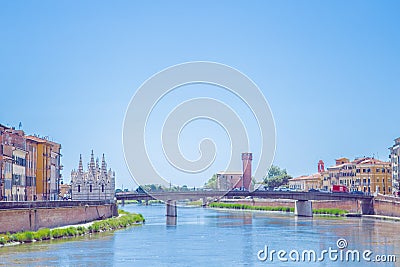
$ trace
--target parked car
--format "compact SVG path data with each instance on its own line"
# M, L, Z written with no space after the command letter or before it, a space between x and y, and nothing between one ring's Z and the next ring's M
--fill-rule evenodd
M272 190L275 191L287 192L291 190L287 187L276 187Z
M328 190L324 189L320 189L319 192L324 193L330 193Z
M352 190L351 194L358 195L364 195L364 192L360 191L355 191L357 190L353 191Z
M312 188L307 191L309 192L319 192L319 190L317 189Z

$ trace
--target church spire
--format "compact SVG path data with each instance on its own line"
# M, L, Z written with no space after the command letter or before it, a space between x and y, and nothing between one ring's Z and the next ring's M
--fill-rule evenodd
M83 167L82 160L82 156L80 153L80 157L78 171L79 173L83 173Z
M93 175L95 172L95 167L94 154L93 149L91 153L91 158L89 168Z
M105 160L105 156L103 152L102 160L102 164L101 169L102 173L107 173L107 168Z

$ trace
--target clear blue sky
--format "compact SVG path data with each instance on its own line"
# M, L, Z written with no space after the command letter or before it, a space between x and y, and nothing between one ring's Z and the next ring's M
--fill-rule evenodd
M285 168L294 176L315 172L318 159L323 159L327 165L332 165L336 157L376 156L387 161L389 147L400 134L399 120L400 78L400 5L398 1L204 1L189 3L185 1L0 1L0 74L1 102L0 123L18 127L20 121L28 134L47 135L62 144L64 179L68 182L71 169L77 167L80 152L88 162L91 148L98 154L105 152L110 167L117 172L117 186L134 187L125 164L122 150L121 131L125 110L136 89L153 74L171 65L194 60L214 61L229 65L243 72L256 82L268 100L275 118L277 137L275 164Z

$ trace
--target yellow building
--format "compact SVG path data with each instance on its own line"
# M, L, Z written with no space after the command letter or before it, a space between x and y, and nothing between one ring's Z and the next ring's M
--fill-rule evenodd
M309 175L305 175L291 179L289 181L289 187L291 190L302 191L308 191L311 189L316 189L318 190L322 188L322 177L321 173L315 173L317 174Z
M34 136L25 136L29 143L36 143L37 150L36 161L36 198L39 200L57 200L59 193L59 185L61 177L60 170L61 170L60 159L61 155L60 153L61 145L46 139L41 138Z
M391 167L390 162L385 162L372 158L363 158L365 159L356 160L356 175L355 177L357 190L370 193L388 194L392 194L392 184Z
M327 173L323 173L323 188L331 191L332 185L344 185L348 187L349 191L360 191L372 194L376 193L383 194L392 194L392 184L390 162L386 162L371 158L358 158L352 161L346 158L341 158L336 160L336 165L328 168Z

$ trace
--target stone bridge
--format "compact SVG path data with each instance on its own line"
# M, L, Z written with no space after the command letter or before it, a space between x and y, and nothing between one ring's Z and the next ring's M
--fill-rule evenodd
M167 216L175 217L177 216L176 207L176 200L195 200L202 199L204 207L207 203L207 199L212 198L214 202L222 197L248 197L278 199L291 199L295 200L295 214L298 216L303 216L312 217L312 200L358 200L361 202L362 214L373 214L373 197L371 196L346 193L304 192L261 191L255 191L251 192L247 191L231 191L227 192L223 191L188 191L184 192L155 192L150 194L131 192L116 193L116 198L123 201L128 200L151 200L155 199L164 201L167 206Z

